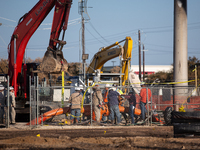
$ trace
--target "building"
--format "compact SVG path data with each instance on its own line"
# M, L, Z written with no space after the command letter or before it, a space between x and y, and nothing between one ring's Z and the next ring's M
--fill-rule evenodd
M173 66L171 65L145 65L145 74L146 74L148 75L153 74L160 71L167 72L168 72L173 69ZM135 74L139 75L139 66L137 65L131 65L131 69L133 69L135 73ZM110 73L110 70L115 66L104 66L103 68L103 72L108 73ZM141 66L141 74L143 74L143 66Z
M145 70L144 68L145 74L146 74L148 75L153 74L160 71L167 72L168 72L173 69L173 66L171 65L145 65ZM136 75L137 74L138 76L139 72L139 66L137 65L131 65L131 69L133 69ZM143 66L141 66L141 74L143 74Z

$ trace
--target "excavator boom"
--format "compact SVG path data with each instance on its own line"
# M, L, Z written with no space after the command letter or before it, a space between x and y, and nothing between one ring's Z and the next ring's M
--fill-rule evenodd
M133 41L132 41L131 37L126 37L125 39L119 42L117 42L111 45L101 49L101 51L97 52L94 56L89 66L88 65L87 73L93 73L95 70L100 69L101 69L106 62L112 59L121 55L122 59L122 73L124 73L124 75L122 77L122 85L125 85L125 82L128 78L128 69L130 64L131 58L132 49L133 45ZM124 42L125 41L123 48L119 43ZM119 47L114 47L117 46Z
M57 72L61 70L62 66L66 69L67 67L67 62L63 57L62 51L61 51L64 44L66 44L67 43L63 41L65 31L67 28L69 13L72 2L72 0L40 0L30 11L21 18L13 33L9 46L9 69L8 73L10 77L10 85L14 86L15 88L15 95L19 85L18 81L21 71L23 58L24 56L26 46L29 40L33 34L37 29L42 22L52 9L55 6L54 16L52 26L49 45L45 54L41 67L40 66L41 71L48 72ZM63 35L62 40L58 40L61 30L63 30ZM51 64L48 63L51 62Z

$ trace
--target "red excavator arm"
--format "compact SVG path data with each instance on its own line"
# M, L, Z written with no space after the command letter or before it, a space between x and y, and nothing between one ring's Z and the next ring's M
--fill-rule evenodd
M41 68L41 71L48 72L55 72L60 71L61 66L67 66L67 62L63 57L62 51L61 51L64 44L66 44L64 40L64 34L67 27L70 9L72 2L72 0L40 0L30 11L21 18L20 19L18 24L15 29L10 41L9 48L9 69L8 73L10 77L10 85L14 86L15 90L15 96L17 91L19 83L18 84L18 79L20 75L22 66L22 63L25 51L26 46L29 40L33 34L37 29L42 22L52 9L55 5L54 15L50 37L50 40L49 45L45 54ZM62 40L58 40L60 35L62 29L63 33ZM55 67L53 69L52 67L52 62L54 62ZM47 64L49 60L50 60L51 64ZM48 66L51 66L49 69Z

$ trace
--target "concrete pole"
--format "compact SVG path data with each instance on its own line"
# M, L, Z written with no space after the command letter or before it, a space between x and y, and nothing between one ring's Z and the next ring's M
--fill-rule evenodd
M187 0L174 0L174 56L173 61L174 61L173 65L174 69L174 82L179 82L187 81L188 79L188 64L187 45ZM183 88L179 89L176 89L175 92L175 96L186 96L188 90ZM185 83L181 83L175 84L175 88L181 86L188 86L188 83L186 82Z

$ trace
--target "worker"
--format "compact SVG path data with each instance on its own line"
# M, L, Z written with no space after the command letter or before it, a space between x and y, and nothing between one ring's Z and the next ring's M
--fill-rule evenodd
M119 105L123 106L124 101L122 100L124 100L124 96L121 96L125 93L121 92L123 91L119 89L116 83L115 84L114 82L113 87L115 87L115 92L116 90L119 94L118 99L119 101ZM123 114L122 113L122 115L123 115Z
M9 86L10 93L9 91L10 97L10 116L11 124L16 124L15 120L16 114L15 109L16 105L15 100L14 88L11 86L10 88Z
M108 94L110 85L108 84L106 84L105 87L104 97L103 100L106 105L108 102L107 96Z
M71 94L71 95L69 99L69 103L71 103L71 113L70 120L71 118L71 123L74 124L74 122L78 123L80 118L80 114L82 99L82 95L80 94L81 90L81 88L79 87L75 87L75 92Z
M83 96L84 95L83 86L84 85L79 85L80 90L80 94Z
M136 105L136 98L134 93L133 92L129 92L128 96L130 97L128 98L129 104L129 114L131 118L131 125L135 125L134 116L134 112Z
M93 109L94 107L95 118L98 124L99 122L100 124L100 112L102 105L101 107L103 100L101 90L99 87L100 86L96 84L92 89L93 89L92 99Z
M117 119L116 125L118 125L121 121L120 117L120 113L118 103L119 105L118 99L119 93L117 92L115 87L111 87L113 88L110 88L108 96L108 101L110 110L111 124L115 125L114 124L114 119L116 115Z
M147 89L148 89L148 100L150 100L151 96L151 90L149 88L146 88L146 86L144 82L142 82L141 86L142 88L140 92L140 104L141 114L141 118L144 122L145 120L146 106L145 108L147 101Z
M113 87L115 87L117 92L121 95L123 94L122 90L119 89L116 83L115 84L114 82Z
M3 85L0 85L0 123L3 123L4 107L5 103L4 88Z

